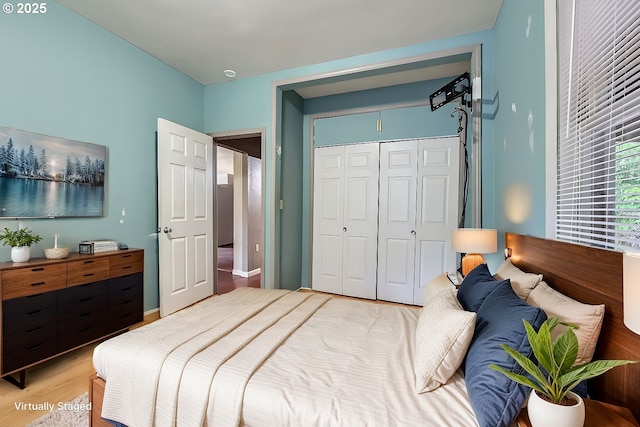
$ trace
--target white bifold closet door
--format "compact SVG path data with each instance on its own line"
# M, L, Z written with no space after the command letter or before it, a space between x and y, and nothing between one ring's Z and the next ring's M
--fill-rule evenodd
M379 149L379 143L358 144L315 148L314 156L312 288L321 291L371 299L376 299L377 244Z
M459 151L460 139L456 136L384 143L380 144L380 168L377 299L419 305L424 303L424 285L434 277L446 271L454 271L456 266L455 254L450 247L451 231L457 227L459 211L459 176L460 162Z

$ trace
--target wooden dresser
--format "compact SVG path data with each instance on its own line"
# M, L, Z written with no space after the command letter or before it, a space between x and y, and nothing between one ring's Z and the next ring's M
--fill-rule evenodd
M0 262L0 292L2 299L0 306L0 375L21 388L25 387L25 369L43 361L124 330L143 320L143 284L144 252L140 248L89 255L71 254L64 260L33 259L24 263ZM9 374L20 373L19 382Z

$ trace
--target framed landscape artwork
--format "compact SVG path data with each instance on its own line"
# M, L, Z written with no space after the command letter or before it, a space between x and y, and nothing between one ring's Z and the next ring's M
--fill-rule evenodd
M0 126L0 218L45 218L68 217L104 217L104 199L105 167L107 151L105 146L48 136Z

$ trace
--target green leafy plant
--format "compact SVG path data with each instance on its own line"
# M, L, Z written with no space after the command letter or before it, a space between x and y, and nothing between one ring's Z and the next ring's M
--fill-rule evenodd
M569 328L553 341L550 333L560 323L556 317L545 320L537 332L527 321L523 320L529 342L537 360L546 373L530 359L505 344L500 345L532 378L512 372L494 364L489 365L489 367L502 373L514 381L525 385L531 388L544 398L553 403L561 403L566 397L567 393L577 386L580 382L603 374L614 367L637 362L629 360L601 360L574 366L578 352L578 340L573 330L578 326L567 323L561 323Z
M12 231L5 227L4 231L0 232L0 240L3 242L3 246L19 247L28 246L37 243L43 239L39 235L35 235L29 230L25 228L22 228L16 231Z

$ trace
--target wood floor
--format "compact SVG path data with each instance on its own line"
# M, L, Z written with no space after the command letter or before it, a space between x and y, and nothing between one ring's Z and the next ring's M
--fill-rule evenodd
M224 293L229 292L239 287L249 287L260 288L260 275L255 275L248 278L244 278L240 276L232 274L233 266L233 247L229 246L225 246L223 247L218 247L218 272L217 293L221 294Z

